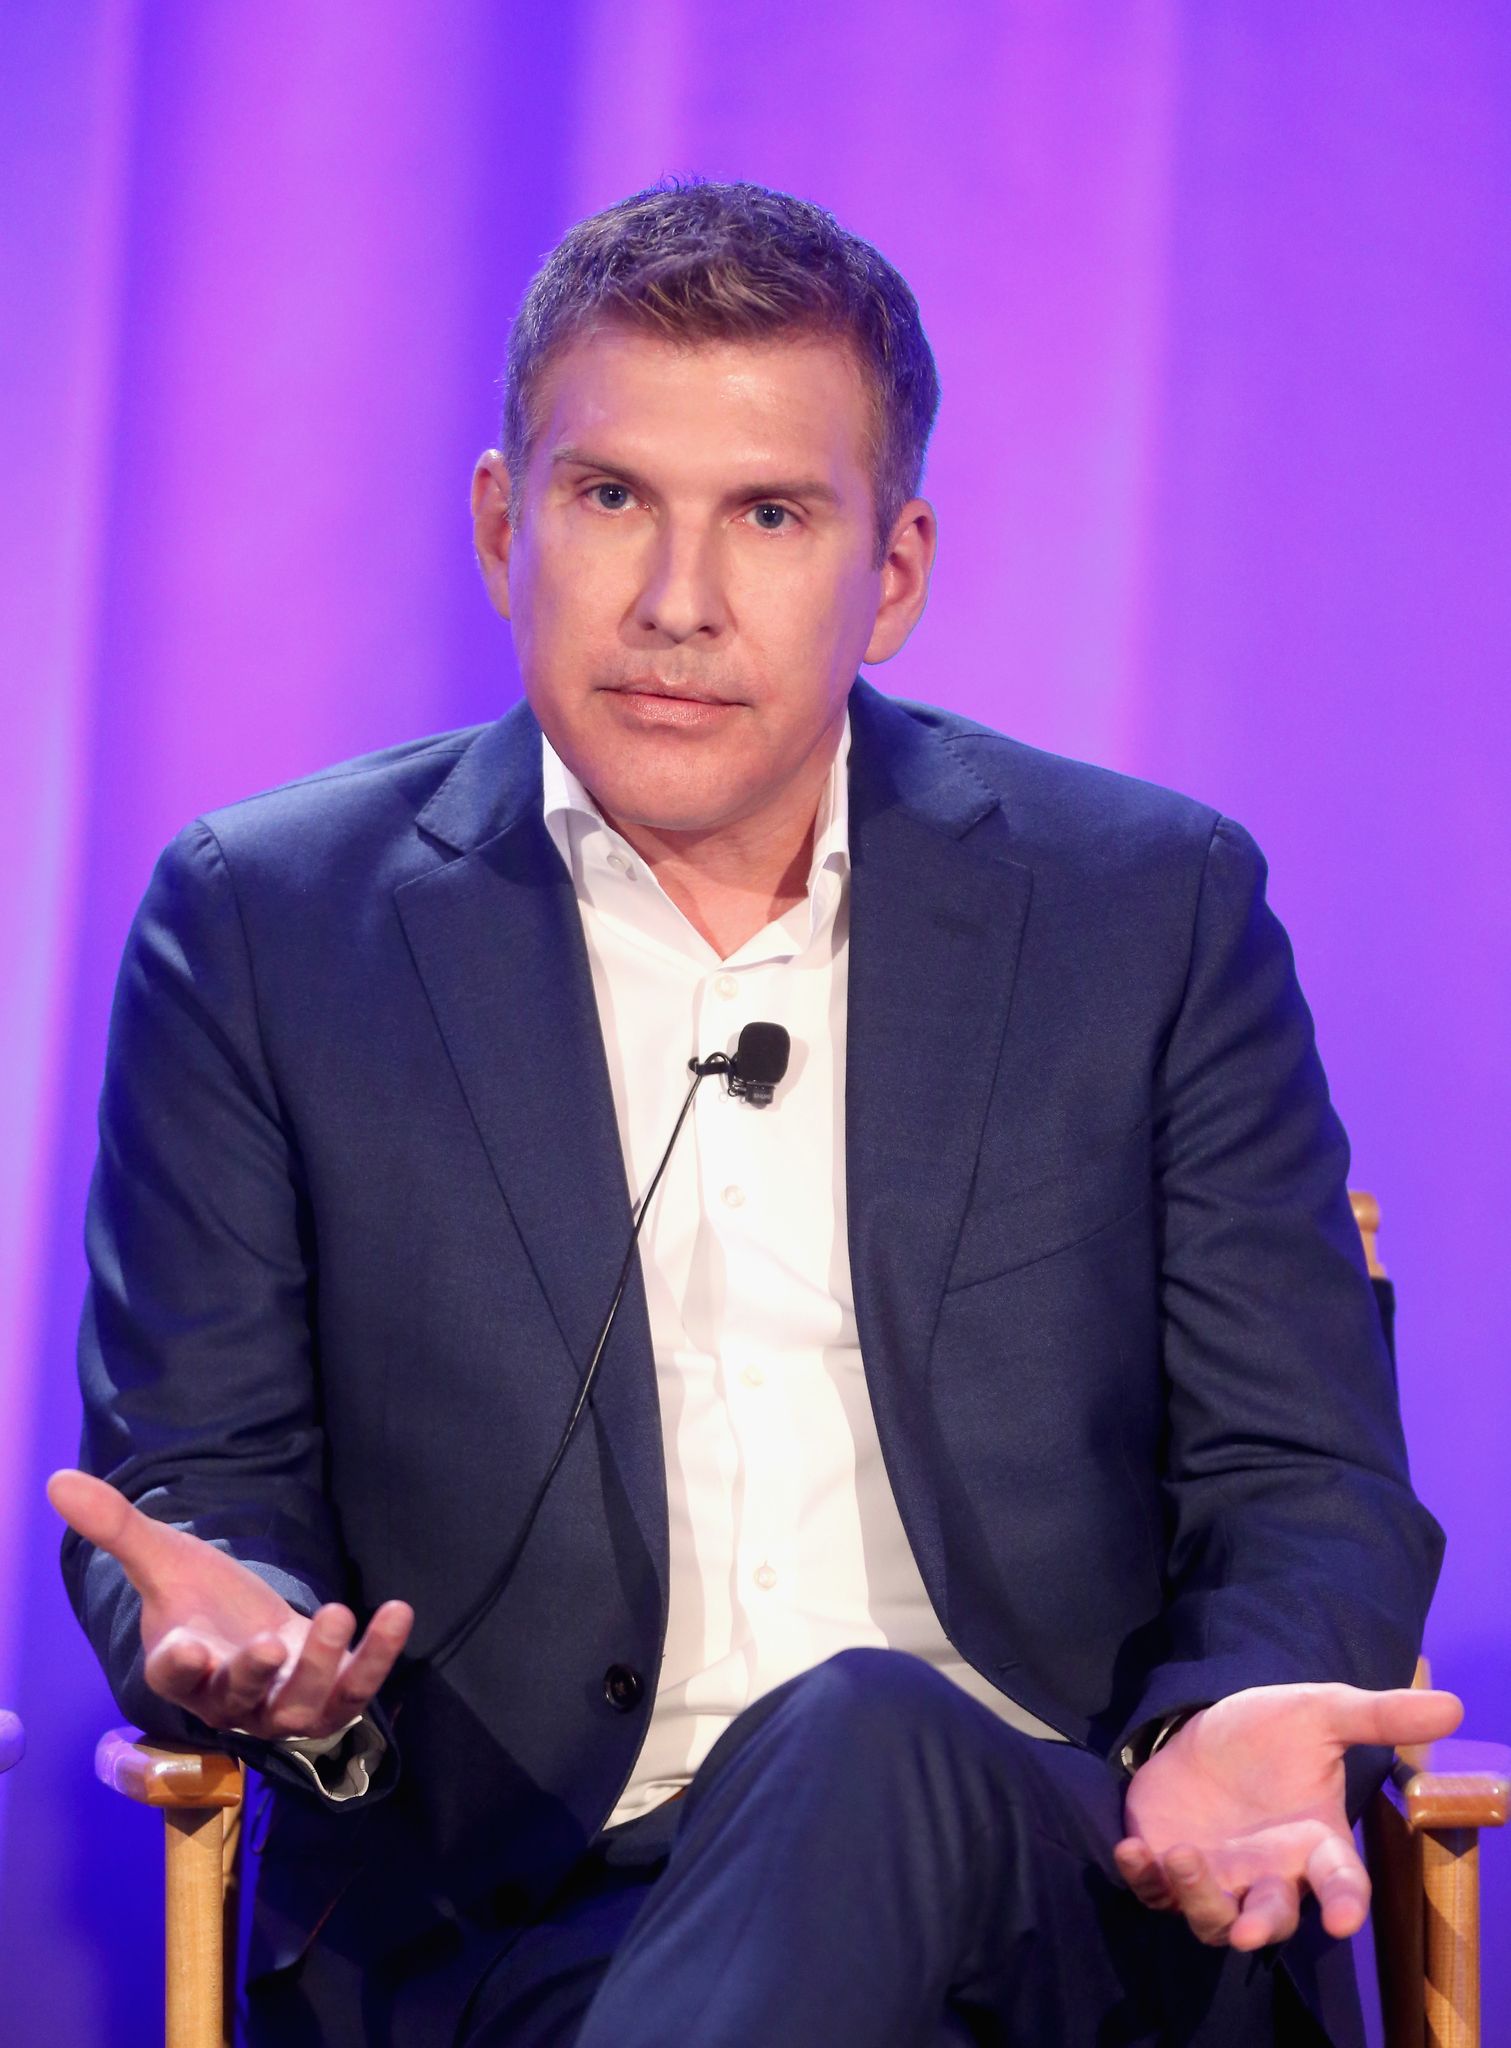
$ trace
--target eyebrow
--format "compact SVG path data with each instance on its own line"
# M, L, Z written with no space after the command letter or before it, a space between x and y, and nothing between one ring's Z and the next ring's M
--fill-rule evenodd
M762 502L787 498L836 506L840 503L839 495L832 486L819 478L790 480L768 480L741 486L725 494L726 503ZM553 449L551 457L552 466L567 466L600 471L622 480L643 495L650 494L650 485L632 469L621 463L602 458L588 450L565 444Z

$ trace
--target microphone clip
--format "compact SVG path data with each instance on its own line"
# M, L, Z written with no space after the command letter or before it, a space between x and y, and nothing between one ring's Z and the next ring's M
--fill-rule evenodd
M725 1078L727 1093L733 1098L748 1101L753 1107L765 1107L773 1099L774 1083L744 1079L740 1074L737 1060L720 1051L703 1059L691 1058L688 1063L688 1070L702 1079L721 1074Z
M767 1023L754 1023L742 1029L734 1056L719 1052L702 1059L694 1057L688 1061L688 1070L700 1079L723 1074L729 1095L760 1109L771 1104L776 1086L786 1074L790 1049L790 1037L783 1027Z

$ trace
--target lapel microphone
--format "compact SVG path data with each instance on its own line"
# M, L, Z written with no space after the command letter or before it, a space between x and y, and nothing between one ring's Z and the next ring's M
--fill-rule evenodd
M687 1061L692 1078L666 1146L645 1193L635 1209L632 1232L609 1307L582 1376L568 1421L513 1545L483 1591L424 1660L432 1669L441 1669L464 1646L504 1592L522 1554L544 1500L582 1418L629 1279L641 1228L698 1090L705 1078L723 1076L729 1095L758 1109L768 1106L787 1071L791 1047L790 1034L779 1024L757 1020L742 1027L733 1055L720 1052Z
M729 1095L749 1102L756 1108L770 1104L775 1088L785 1076L790 1056L790 1036L782 1026L767 1022L751 1022L740 1031L734 1056L717 1053L704 1060L691 1059L688 1068L699 1080L715 1073L726 1074Z

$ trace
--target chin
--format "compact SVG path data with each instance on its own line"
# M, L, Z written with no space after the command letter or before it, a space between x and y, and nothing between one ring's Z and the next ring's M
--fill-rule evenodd
M598 799L601 805L620 825L643 828L659 833L685 835L717 830L738 820L744 814L736 804L658 802L643 791L623 803L616 803L611 796Z
M715 827L741 814L741 802L750 792L727 776L688 774L686 763L668 763L658 752L628 744L588 757L578 775L602 807L622 821L670 831L693 831Z

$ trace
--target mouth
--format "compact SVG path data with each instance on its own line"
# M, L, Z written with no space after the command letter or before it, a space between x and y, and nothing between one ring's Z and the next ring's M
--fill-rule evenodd
M617 706L620 720L627 729L696 732L722 726L741 705L738 699L723 697L705 688L672 682L652 675L605 687L605 692Z
M606 686L612 695L715 707L727 707L735 701L689 684L679 684L654 676L632 678L628 682Z

